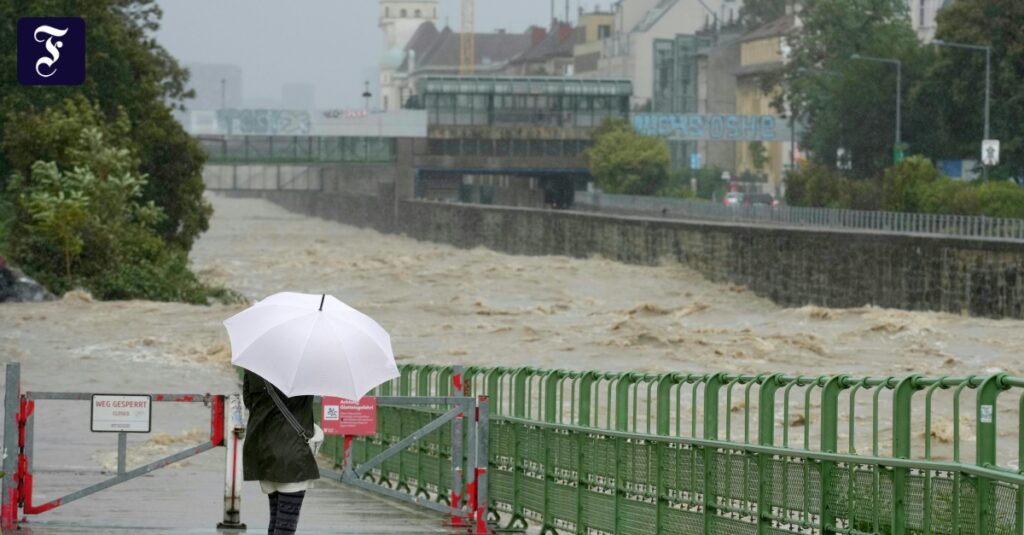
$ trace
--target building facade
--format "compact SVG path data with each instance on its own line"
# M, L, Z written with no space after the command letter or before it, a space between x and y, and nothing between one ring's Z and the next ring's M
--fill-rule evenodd
M654 56L651 52L656 39L674 39L677 34L696 34L701 30L723 25L727 21L738 16L739 0L620 0L614 4L611 35L601 41L597 68L580 75L608 78L626 78L632 82L634 89L631 105L635 109L650 109L653 94Z
M780 95L781 88L765 88L762 82L764 75L783 69L786 59L782 52L787 49L786 42L787 36L799 29L799 19L794 15L790 14L771 22L744 35L740 43L740 65L736 73L736 113L742 115L778 115L771 103ZM736 143L736 170L738 174L766 181L768 190L780 193L784 169L790 164L795 140L787 141L749 141Z
M419 28L425 23L436 24L439 5L439 0L379 0L379 26L383 35L383 53L380 60L379 75L379 97L378 106L384 110L401 108L402 100L400 85L395 82L396 72L405 59L405 48Z
M577 76L586 76L591 75L597 71L602 49L602 43L611 36L614 22L614 14L609 11L597 11L586 13L580 11L576 28L577 36L573 51L573 74Z

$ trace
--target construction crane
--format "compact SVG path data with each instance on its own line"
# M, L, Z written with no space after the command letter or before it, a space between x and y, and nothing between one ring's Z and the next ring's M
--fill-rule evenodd
M460 47L459 74L472 74L475 69L476 60L475 55L475 43L474 22L475 0L461 0L461 31L459 41Z

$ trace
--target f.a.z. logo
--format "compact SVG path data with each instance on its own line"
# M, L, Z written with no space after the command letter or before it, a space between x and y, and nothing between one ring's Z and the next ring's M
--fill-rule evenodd
M18 21L18 46L17 53L19 82L25 85L78 85L83 83L85 78L85 24L83 19L75 17L24 17Z

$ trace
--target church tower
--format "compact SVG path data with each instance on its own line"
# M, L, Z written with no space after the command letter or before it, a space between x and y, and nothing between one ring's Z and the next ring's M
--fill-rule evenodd
M394 74L405 59L404 54L405 47L419 26L425 22L436 23L439 15L439 0L379 0L379 26L383 35L383 52L380 62L379 80L380 94L379 106L383 110L393 110L401 107L399 92L393 81Z

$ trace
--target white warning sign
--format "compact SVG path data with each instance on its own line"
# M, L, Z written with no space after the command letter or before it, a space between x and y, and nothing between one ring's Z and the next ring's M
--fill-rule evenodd
M149 433L151 429L151 410L152 404L151 397L147 395L104 395L96 394L92 396L91 413L91 431L96 432L114 432Z

